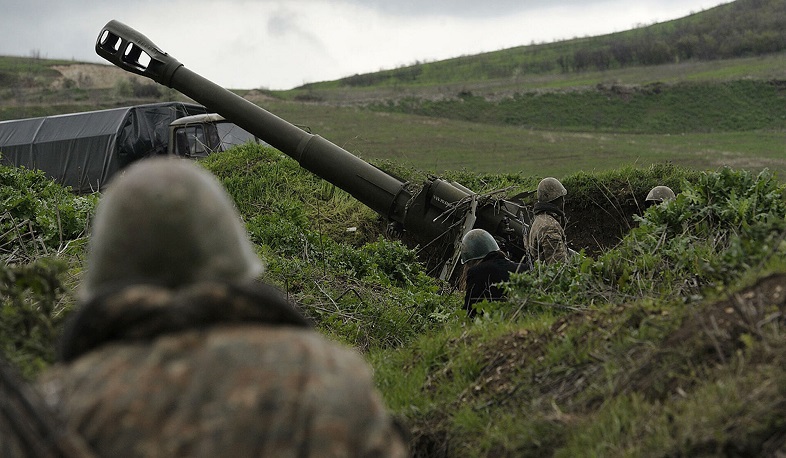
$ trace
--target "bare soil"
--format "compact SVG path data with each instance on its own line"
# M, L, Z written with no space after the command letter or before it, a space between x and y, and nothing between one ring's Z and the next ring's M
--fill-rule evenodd
M149 83L150 79L133 74L114 66L98 64L71 64L73 65L52 66L51 68L59 72L62 76L55 79L52 83L53 88L62 88L69 84L75 84L78 89L111 89L117 85L118 81L125 80L127 81L136 80L141 83Z
M569 246L576 251L585 250L586 255L593 256L616 246L635 224L633 215L642 214L642 209L633 201L613 206L603 207L594 205L590 206L579 206L567 201L565 211L568 223L565 229Z

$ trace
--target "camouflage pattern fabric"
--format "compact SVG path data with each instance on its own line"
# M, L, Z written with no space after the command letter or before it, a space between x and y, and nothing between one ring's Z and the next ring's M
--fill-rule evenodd
M70 324L62 346L62 361L45 373L37 383L48 404L62 414L100 456L125 457L219 456L334 457L402 457L408 454L402 432L394 425L373 385L371 369L356 351L335 343L311 329L279 292L263 285L232 286L221 284L200 284L176 291L150 286L130 286L117 292L100 295L82 309Z
M65 423L46 406L40 394L26 383L16 371L4 360L0 360L0 458L88 458L94 456L79 435L65 427Z
M174 292L170 289L151 285L135 285L117 288L121 291L116 293L114 287L110 287L107 292L96 295L94 299L84 304L66 327L60 347L60 359L67 362L101 345L118 340L142 341L149 340L163 334L223 324L254 322L272 325L290 325L308 327L308 323L289 301L276 289L264 283L232 284L220 282L205 282L191 284Z
M564 231L562 227L555 217L547 213L540 213L535 215L529 231L528 242L528 247L530 255L533 260L538 260L544 263L552 263L558 261L564 261L568 259L568 250Z

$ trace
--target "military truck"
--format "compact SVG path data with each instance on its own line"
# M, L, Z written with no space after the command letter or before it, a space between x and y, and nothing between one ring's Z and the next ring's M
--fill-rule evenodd
M212 153L224 151L234 146L244 144L248 142L259 143L265 143L247 131L228 121L222 116L216 113L207 113L188 116L174 120L169 127L169 140L168 153L182 157L193 158L205 157Z
M163 102L102 110L0 122L0 163L41 170L62 185L71 187L75 193L86 193L100 190L114 174L136 160L157 155L174 154L188 158L199 158L214 152L224 151L232 146L250 141L258 142L256 137L199 104L179 102Z

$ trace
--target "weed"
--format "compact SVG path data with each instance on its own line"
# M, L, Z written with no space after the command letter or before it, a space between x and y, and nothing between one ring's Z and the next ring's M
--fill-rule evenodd
M54 360L54 342L63 321L74 303L72 292L78 282L78 272L72 272L72 268L80 271L89 221L94 212L97 196L75 196L46 177L43 172L0 166L0 199L2 211L0 215L0 258L4 262L0 272L0 348L4 357L15 365L26 378L31 378Z

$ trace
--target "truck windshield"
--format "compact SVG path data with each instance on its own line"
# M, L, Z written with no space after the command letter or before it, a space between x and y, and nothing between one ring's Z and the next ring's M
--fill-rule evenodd
M221 150L224 151L234 146L241 145L250 142L257 142L257 139L250 133L230 122L218 122L216 126L221 145Z
M195 157L206 157L210 149L207 146L204 130L202 125L195 125L176 130L175 154L182 156Z

